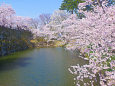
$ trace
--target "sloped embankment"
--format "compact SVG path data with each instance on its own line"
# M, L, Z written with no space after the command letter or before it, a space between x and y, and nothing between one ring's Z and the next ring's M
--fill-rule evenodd
M0 25L0 56L2 56L18 51L25 50L25 49L33 47L33 45L30 41L32 37L32 35L30 31L21 29L12 29L4 27L1 27Z

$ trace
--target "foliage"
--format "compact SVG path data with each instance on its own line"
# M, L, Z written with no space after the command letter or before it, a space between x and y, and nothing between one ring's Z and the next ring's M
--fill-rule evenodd
M14 9L9 5L5 4L2 4L0 7L0 26L2 26L14 29L20 28L21 29L28 29L32 27L31 23L32 19L28 17L16 16L15 13Z
M51 19L50 24L61 24L61 22L67 19L70 15L70 14L62 10L58 10L54 11L55 12L51 15Z
M115 49L115 10L115 5L110 6L106 6L107 3L103 1L101 4L102 4L102 6L96 5L93 9L93 11L84 11L82 10L84 6L88 5L94 1L89 1L89 0L84 3L80 3L78 12L83 13L84 13L85 17L85 18L80 19L74 14L69 17L65 20L61 22L62 23L54 26L50 24L44 27L44 31L48 34L49 38L50 39L54 38L58 40L61 40L67 43L69 45L65 47L70 50L76 50L76 49L80 50L81 54L80 58L81 57L87 60L89 60L89 65L84 65L80 67L79 65L73 66L71 67L75 70L74 71L70 73L72 73L79 76L76 76L78 82L76 82L76 85L79 86L79 80L82 81L83 81L84 78L90 78L92 81L88 83L84 83L84 86L89 84L93 85L93 80L91 79L95 79L97 73L98 74L100 75L100 83L102 86L105 85L104 81L102 80L104 79L107 83L108 85L113 84L115 77L113 78L111 77L115 76L115 71L114 72L115 62L114 57L115 53L113 52ZM103 70L106 70L105 73L108 77L104 76L99 72ZM83 54L87 54L83 56L85 56L88 58L83 57L82 53ZM111 58L112 56L113 58ZM79 75L78 74L79 71ZM101 78L103 77L103 79ZM109 76L109 80L108 78ZM110 59L112 60L109 60Z
M73 14L74 11L76 13L78 8L78 4L81 3L85 2L81 0L63 0L62 4L61 5L60 10L66 10L72 14Z
M20 29L22 30L18 30L7 28L2 26L2 28L0 25L0 56L2 56L18 51L23 50L28 48L32 48L33 46L33 44L29 41L31 40L32 36L31 32L26 30Z
M73 66L71 67L75 70L73 72L69 69L73 75L79 75L75 78L77 79L76 85L79 86L79 81L83 81L84 78L89 78L91 81L88 83L84 83L84 86L89 85L89 83L93 86L93 81L92 79L96 79L96 74L100 74L100 84L103 86L107 84L107 85L111 86L110 85L114 84L115 80L115 72L114 67L115 69L115 53L112 51L115 51L115 5L107 6L108 2L99 0L91 1L93 0L87 0L83 3L80 3L83 1L73 0L64 0L60 9L63 9L61 10L55 11L51 17L45 15L41 15L40 18L42 22L43 26L41 30L37 29L32 29L28 31L27 29L34 26L34 25L29 23L33 21L31 21L31 18L20 17L18 16L14 16L14 11L13 11L11 7L2 6L0 11L5 10L10 9L12 10L11 12L8 10L8 14L9 12L10 16L6 13L7 11L4 11L3 14L4 16L0 15L1 20L1 26L6 26L1 28L0 35L0 47L1 51L0 55L5 55L3 54L10 53L8 51L12 52L28 48L30 43L31 36L31 32L33 33L35 38L39 37L37 38L39 39L31 40L33 42L40 42L39 45L46 45L51 43L53 46L54 42L51 40L53 39L57 40L57 41L56 45L61 44L67 44L66 49L73 50L74 50L78 49L81 53L80 57L90 61L88 65L78 66L80 65ZM72 14L71 16L63 10L67 10L69 12L73 12L71 13L78 11L79 15L79 19L76 14ZM89 6L90 5L94 8L90 11L84 9L84 7ZM13 27L13 29L5 28L5 27ZM37 26L37 23L32 22ZM101 71L105 72L102 74ZM105 84L104 81L108 82ZM105 77L103 74L107 75ZM60 43L60 41L62 42L64 43ZM83 57L86 56L87 58ZM79 11L78 9L79 6ZM13 18L12 20L10 19Z
M39 20L41 24L41 25L45 25L49 23L50 21L50 19L51 15L49 14L42 14L40 15L39 16Z
M12 20L14 15L15 15L15 13L14 9L11 9L13 8L9 5L3 4L0 6L0 25L3 26L1 25L6 26L10 26L13 22L13 20L11 23L11 19Z

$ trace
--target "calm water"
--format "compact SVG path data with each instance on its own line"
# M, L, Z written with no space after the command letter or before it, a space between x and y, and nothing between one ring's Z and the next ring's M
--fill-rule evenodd
M77 54L74 53L74 54L70 52L65 50L62 48L43 48L39 49L34 49L21 52L15 53L13 55L5 56L10 58L15 57L19 58L12 61L9 61L3 64L1 62L0 67L0 86L75 86L74 84L73 75L69 73L68 69L71 65L75 65L79 63L80 65L85 64L85 61L79 58L78 58Z

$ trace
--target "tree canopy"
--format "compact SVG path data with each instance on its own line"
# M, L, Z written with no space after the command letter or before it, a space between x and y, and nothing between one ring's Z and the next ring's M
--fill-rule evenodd
M85 1L79 0L63 0L63 1L59 9L62 10L66 10L71 13L73 14L75 11L75 14L78 8L78 4L80 3L83 3Z

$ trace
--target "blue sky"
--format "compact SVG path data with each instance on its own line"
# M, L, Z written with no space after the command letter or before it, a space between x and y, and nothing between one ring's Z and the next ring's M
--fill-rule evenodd
M0 0L0 3L4 3L12 5L12 6L15 10L17 15L20 16L24 16L33 17L33 18L38 16L43 13L53 13L53 11L58 9L60 7L62 0Z

